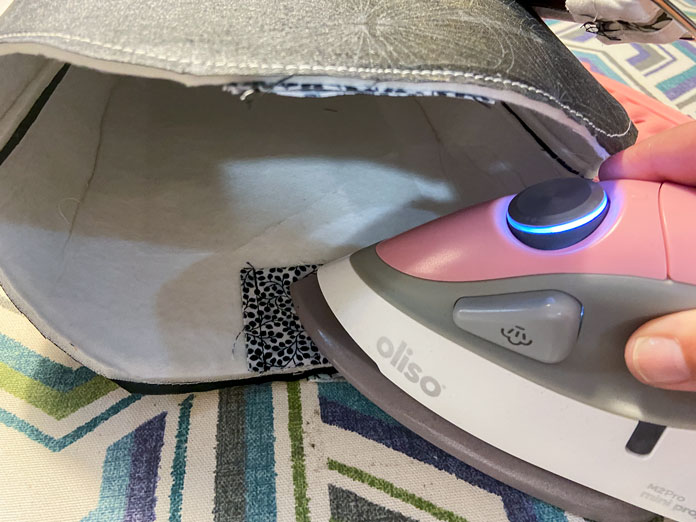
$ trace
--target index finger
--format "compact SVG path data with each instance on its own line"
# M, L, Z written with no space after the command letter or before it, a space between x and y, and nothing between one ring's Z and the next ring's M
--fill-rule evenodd
M653 181L668 181L686 185L696 186L696 120L667 130L646 139L616 154L605 161L600 168L599 175L601 180L622 179L633 179Z

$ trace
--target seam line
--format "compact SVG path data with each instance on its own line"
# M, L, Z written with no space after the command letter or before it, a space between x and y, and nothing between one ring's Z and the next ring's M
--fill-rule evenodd
M0 34L0 40L8 40L14 38L54 38L77 42L136 55L184 65L201 65L217 67L234 67L240 69L244 69L299 73L304 71L315 72L339 72L385 74L392 74L404 77L413 76L433 76L437 75L455 78L463 78L516 87L541 95L554 103L569 113L574 115L582 120L594 130L610 138L623 137L630 132L632 126L630 120L626 131L619 133L610 133L596 126L590 119L580 112L575 110L552 95L542 90L522 82L490 76L478 73L449 70L423 70L392 68L380 68L345 66L299 65L266 64L203 60L172 58L167 56L154 54L143 50L95 41L87 38L58 33L44 33L40 32L24 33L18 33Z

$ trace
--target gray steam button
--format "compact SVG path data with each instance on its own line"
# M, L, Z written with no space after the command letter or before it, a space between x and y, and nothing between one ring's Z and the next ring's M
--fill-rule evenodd
M500 346L545 363L557 363L566 358L574 347L579 331L582 315L582 305L578 300L566 293L554 290L543 290L509 294L468 297L462 297L455 303L453 314L454 321L457 326L470 333Z

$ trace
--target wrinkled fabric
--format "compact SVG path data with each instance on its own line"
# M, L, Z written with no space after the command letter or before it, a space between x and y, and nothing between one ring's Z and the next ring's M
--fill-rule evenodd
M566 7L572 15L574 20L580 23L584 23L590 32L595 32L604 43L634 42L639 43L668 43L688 35L687 31L679 24L673 20L658 6L651 0L566 0Z

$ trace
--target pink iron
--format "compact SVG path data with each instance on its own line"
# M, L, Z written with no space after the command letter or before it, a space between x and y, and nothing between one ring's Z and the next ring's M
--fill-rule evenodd
M415 277L438 281L475 281L532 275L542 273L584 273L613 274L662 279L667 275L661 224L657 218L659 211L658 193L660 184L634 181L602 183L611 204L607 214L594 234L569 247L550 251L531 248L515 238L506 220L506 210L513 197L507 197L480 205L426 224L378 245L377 252L382 260L399 271ZM644 254L637 257L630 248L637 233L641 236ZM577 183L583 180L570 180Z
M594 520L649 520L653 511L683 522L696 516L696 469L690 456L696 444L696 394L655 389L639 382L627 370L622 352L632 331L650 318L696 307L696 266L691 249L696 242L692 211L696 206L696 190L669 184L626 180L597 183L579 178L559 178L531 186L514 197L504 197L438 219L320 268L318 274L294 284L293 295L299 317L322 352L353 385L395 418L431 442L477 468L528 493Z
M507 196L448 215L323 267L317 275L298 282L292 289L297 311L320 350L351 383L391 415L432 443L491 476L574 513L599 521L649 521L656 512L678 521L696 520L696 469L690 457L696 444L696 394L653 389L632 378L623 359L624 344L634 329L654 316L696 307L696 263L692 260L696 236L692 214L696 204L696 189L671 184L624 180L598 183L567 178L528 188L517 197ZM639 141L692 119L603 75L593 75L621 103L639 130Z

